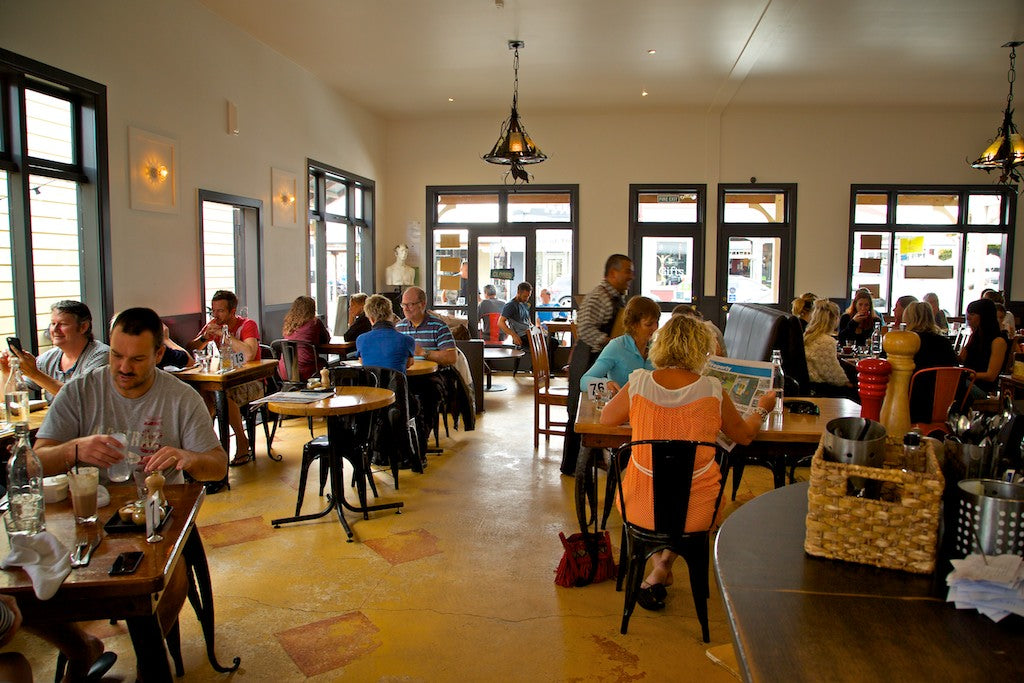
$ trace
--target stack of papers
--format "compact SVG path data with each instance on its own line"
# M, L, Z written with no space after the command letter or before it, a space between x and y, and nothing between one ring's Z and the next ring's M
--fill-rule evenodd
M332 390L308 391L282 391L251 401L249 405L257 405L268 402L295 403L312 403L328 397L333 396L335 392Z
M947 577L946 582L949 587L947 602L953 602L958 609L975 609L997 622L1010 614L1024 615L1024 561L1018 555L987 555L973 554L961 560L952 560L954 569Z

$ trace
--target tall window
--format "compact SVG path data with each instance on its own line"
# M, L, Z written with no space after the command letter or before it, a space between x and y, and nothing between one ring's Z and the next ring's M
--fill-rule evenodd
M112 308L107 252L109 236L108 215L105 86L47 66L0 49L0 336L19 336L26 347L38 352L51 346L47 335L51 304L61 299L80 299L90 306L95 321L104 321Z
M795 244L796 214L796 184L769 185L719 185L719 215L717 287L724 309L734 303L756 303L781 307L792 299L795 262L793 254Z
M1012 228L1015 220L1016 196L1010 189L993 186L906 186L854 185L851 189L851 210L849 284L850 292L862 287L870 289L878 310L891 311L896 298L909 294L921 299L926 292L938 294L940 306L954 315L961 314L968 303L979 298L983 289L1009 290L1009 272L1003 264L1012 262Z
M372 293L376 291L373 270L375 182L311 160L309 162L309 220L308 235L309 257L309 294L316 300L318 313L325 318L329 329L338 331L344 327L338 325L339 316L347 312L347 296L359 292Z
M706 185L630 185L630 255L635 267L634 291L657 301L665 313L680 304L697 305L703 281L703 264L705 229L705 207Z
M477 300L493 287L497 299L506 301L515 296L518 282L529 281L534 288L530 307L540 306L557 316L568 316L573 307L573 296L577 291L578 185L565 186L532 186L528 188L493 186L427 187L427 209L430 220L427 237L427 271L418 283L426 290L431 308L466 318L471 331L477 330ZM542 302L542 289L550 295L549 303Z
M201 278L203 293L203 307L209 307L216 290L227 290L235 293L239 300L238 315L255 319L263 332L262 276L266 269L262 245L262 202L256 199L199 189L198 194L200 209Z

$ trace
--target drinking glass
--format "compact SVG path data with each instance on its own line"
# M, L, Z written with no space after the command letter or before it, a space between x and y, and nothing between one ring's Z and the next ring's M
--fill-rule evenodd
M131 473L139 459L138 455L129 451L126 449L127 439L126 434L117 432L108 435L120 443L120 451L123 459L107 468L107 475L110 481L118 483L126 482L131 477Z
M97 490L99 478L99 470L95 467L74 467L68 473L69 486L75 517L77 523L91 523L97 521Z

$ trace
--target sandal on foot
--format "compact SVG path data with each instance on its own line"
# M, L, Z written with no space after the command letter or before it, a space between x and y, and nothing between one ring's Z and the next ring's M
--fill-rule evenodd
M231 467L235 467L244 465L255 459L255 456L251 453L246 453L242 455L237 455L234 459L230 460L229 464Z
M664 599L667 595L667 592L662 584L655 584L650 586L640 588L637 597L637 603L643 608L650 611L659 611L665 607L665 603Z

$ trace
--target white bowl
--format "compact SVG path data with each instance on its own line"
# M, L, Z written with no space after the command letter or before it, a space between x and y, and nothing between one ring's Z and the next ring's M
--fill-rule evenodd
M65 475L58 475L44 478L43 485L44 501L47 503L53 503L61 501L67 498L68 494L68 477Z

